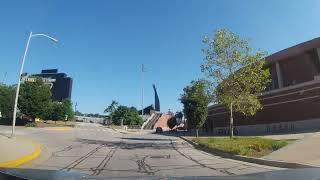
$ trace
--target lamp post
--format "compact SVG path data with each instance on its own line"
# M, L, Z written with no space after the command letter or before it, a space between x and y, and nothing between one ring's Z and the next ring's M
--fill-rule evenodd
M141 111L142 117L143 119L144 111L144 73L147 72L143 63L142 65L141 71L142 75L142 110Z
M58 42L58 40L45 34L32 34L32 32L30 32L27 43L25 49L24 54L22 59L19 73L17 86L16 91L15 100L13 116L12 133L11 137L14 137L15 131L16 114L17 110L18 99L20 87L21 80L21 76L23 72L24 65L26 56L29 46L30 42L32 37L41 36L45 37L51 40L56 43Z

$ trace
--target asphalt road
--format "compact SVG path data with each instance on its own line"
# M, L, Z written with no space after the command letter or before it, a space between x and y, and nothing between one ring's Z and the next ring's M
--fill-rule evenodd
M40 143L44 149L38 158L19 167L23 169L56 170L74 172L80 172L88 175L114 177L167 176L181 177L186 176L222 176L246 174L276 170L280 168L269 167L227 159L212 155L195 149L184 141L177 137L160 135L151 133L123 134L97 124L93 124L79 123L76 127L71 130L51 130L39 128L17 128L16 133L21 136L29 137ZM10 127L0 126L0 131L4 133L10 131Z

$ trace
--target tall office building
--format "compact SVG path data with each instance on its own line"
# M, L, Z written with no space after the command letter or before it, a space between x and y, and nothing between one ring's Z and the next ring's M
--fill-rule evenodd
M59 74L58 69L46 69L41 71L41 74L35 74L32 76L37 76L45 79L46 80L50 79L49 83L52 85L51 90L52 95L52 99L56 101L61 101L68 98L71 99L72 85L73 80L70 76L69 78L66 73L60 73Z

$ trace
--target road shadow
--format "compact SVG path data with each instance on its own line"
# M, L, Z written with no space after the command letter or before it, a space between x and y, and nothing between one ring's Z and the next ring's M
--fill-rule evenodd
M155 138L122 138L120 139L129 140L134 140L149 141L171 141L169 139L165 139Z
M82 173L76 172L69 172L53 170L41 169L31 169L13 168L0 168L0 179L11 180L16 180L35 179L56 179L54 180L61 179L83 179L88 176Z
M82 143L84 144L88 144L103 145L103 146L112 148L113 147L118 147L121 149L129 150L140 149L158 149L156 150L162 149L166 149L183 148L188 147L184 145L186 144L175 142L169 139L166 141L161 140L161 141L154 140L153 142L141 142L125 141L125 139L123 139L119 141L105 141L101 140L83 139L77 139L77 141Z
M124 176L120 174L120 172L118 176L111 176L107 174L100 176L90 175L75 171L65 171L42 169L34 169L12 168L0 168L0 179L16 180L35 179L46 179L51 180L68 179L72 180L77 179L133 179L179 179L200 179L209 180L213 179L230 180L261 179L265 179L269 177L273 179L302 179L299 177L303 177L303 179L317 179L320 175L320 168L294 169L289 169L277 170L247 174L237 175L233 176L229 176L226 174L222 175L210 176L203 175L199 176L194 176L190 175L184 176L157 175L147 175L143 174L139 175L136 174ZM122 172L141 172L134 169L125 169L117 170L113 169L103 169L109 172L115 171ZM186 166L178 167L178 169L182 168L191 170L198 167L193 165L194 166ZM165 166L172 170L177 169L176 167Z
M0 118L0 125L8 126L12 126L12 118ZM25 126L29 121L30 120L18 118L17 117L15 125L18 126Z
M195 134L189 131L190 132L186 131L164 131L161 133L152 132L151 134L155 134L160 135L173 137L186 136L195 136Z

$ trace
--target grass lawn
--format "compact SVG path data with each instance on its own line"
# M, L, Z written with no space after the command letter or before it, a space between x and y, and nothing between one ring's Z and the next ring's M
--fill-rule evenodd
M236 155L241 155L255 157L261 157L266 155L287 145L290 141L291 140L276 140L257 137L244 137L238 136L240 137L228 138L230 137L216 138L196 138L192 139L192 141L200 145L208 148L215 149L227 152Z
M47 120L49 121L44 121L36 122L37 125L35 126L40 127L67 127L65 126L69 127L73 127L75 126L75 122L73 121L66 121L68 122L62 121L55 121Z

